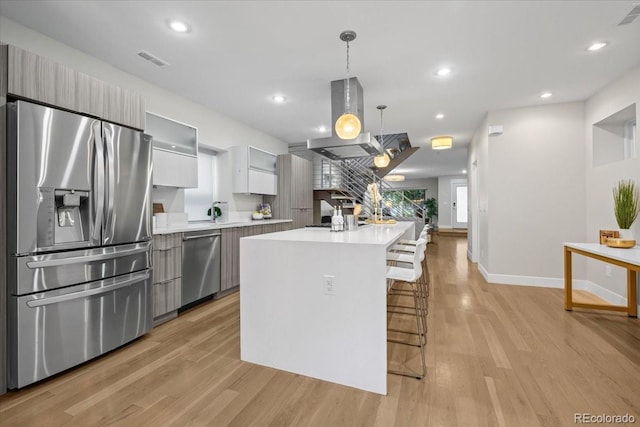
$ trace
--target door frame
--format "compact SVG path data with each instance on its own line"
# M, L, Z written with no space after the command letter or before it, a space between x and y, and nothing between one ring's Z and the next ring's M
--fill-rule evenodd
M451 192L451 228L462 228L467 229L469 222L469 210L468 183L468 179L464 178L465 179L459 178L461 179L452 179L450 188ZM463 223L458 223L456 220L457 207L456 204L457 203L456 190L455 189L459 186L467 186L467 221L464 226L459 226Z

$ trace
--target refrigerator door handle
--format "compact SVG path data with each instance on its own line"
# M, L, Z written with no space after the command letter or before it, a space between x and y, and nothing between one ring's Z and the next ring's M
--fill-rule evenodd
M145 252L149 250L149 245L144 245L140 247L117 251L117 252L89 255L59 259L50 259L38 261L30 261L26 263L27 267L32 269L52 267L96 261L107 260Z
M89 296L106 293L131 285L133 283L148 279L151 274L147 271L140 273L136 273L124 279L121 279L108 286L91 289L47 298L27 301L26 305L31 308L49 305L76 299L84 298Z
M102 137L101 123L97 122L93 127L94 145L96 154L94 162L94 183L95 181L94 193L95 219L92 238L94 245L102 245L102 228L104 209L104 174L105 176L104 143Z
M103 134L106 150L106 171L105 175L106 179L105 188L107 208L105 214L105 227L106 231L104 237L104 243L107 244L112 243L114 232L113 216L115 197L115 182L116 176L115 172L114 143L114 136L111 127L105 124L103 127Z

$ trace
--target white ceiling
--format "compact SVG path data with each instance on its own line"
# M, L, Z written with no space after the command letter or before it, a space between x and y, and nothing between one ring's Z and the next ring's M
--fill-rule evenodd
M330 81L345 78L346 45L337 36L345 29L357 31L357 38L351 45L351 76L357 76L363 86L365 107L365 129L379 134L378 104L389 105L384 114L384 133L408 132L412 145L423 147L397 169L409 179L458 174L465 167L467 146L487 111L542 104L584 100L640 62L640 19L628 25L616 26L634 6L634 1L226 1L31 1L1 0L0 13L6 17L118 67L290 143L331 134L319 134L316 129L320 125L330 126ZM429 149L429 138L443 133L454 136L454 149L437 152ZM169 30L165 21L172 17L191 24L192 32L180 35ZM146 50L172 64L161 69L137 57L139 50ZM610 43L600 53L586 52L586 46L600 39ZM449 78L435 77L434 72L443 64L454 69ZM276 106L270 98L275 94L287 96L287 103ZM538 95L545 90L553 91L553 97L542 101ZM439 112L445 114L443 121L433 118Z

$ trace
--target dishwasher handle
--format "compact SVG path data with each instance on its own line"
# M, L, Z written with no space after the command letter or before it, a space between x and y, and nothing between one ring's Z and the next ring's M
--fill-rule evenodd
M182 240L183 241L193 240L196 239L212 237L216 237L221 236L221 233L215 233L213 234L199 235L195 236L191 236L183 237Z

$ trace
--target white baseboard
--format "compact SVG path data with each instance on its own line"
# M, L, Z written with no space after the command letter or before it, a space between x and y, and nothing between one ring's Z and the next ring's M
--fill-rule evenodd
M493 284L540 287L557 288L564 289L564 278L557 278L529 276L494 274L489 273L481 264L478 264L479 271L488 283ZM611 304L618 305L627 305L627 297L618 294L602 286L588 280L582 279L573 279L573 289L578 290L585 290L603 299ZM640 313L640 304L637 311Z
M472 253L470 249L468 249L467 252L467 257L470 262L474 262Z
M608 289L593 282L586 280L585 283L585 290L586 290L599 297L612 304L621 305L627 305L627 297L618 294Z
M489 278L489 274L485 267L479 262L478 263L478 269L480 273L487 282L490 282Z

